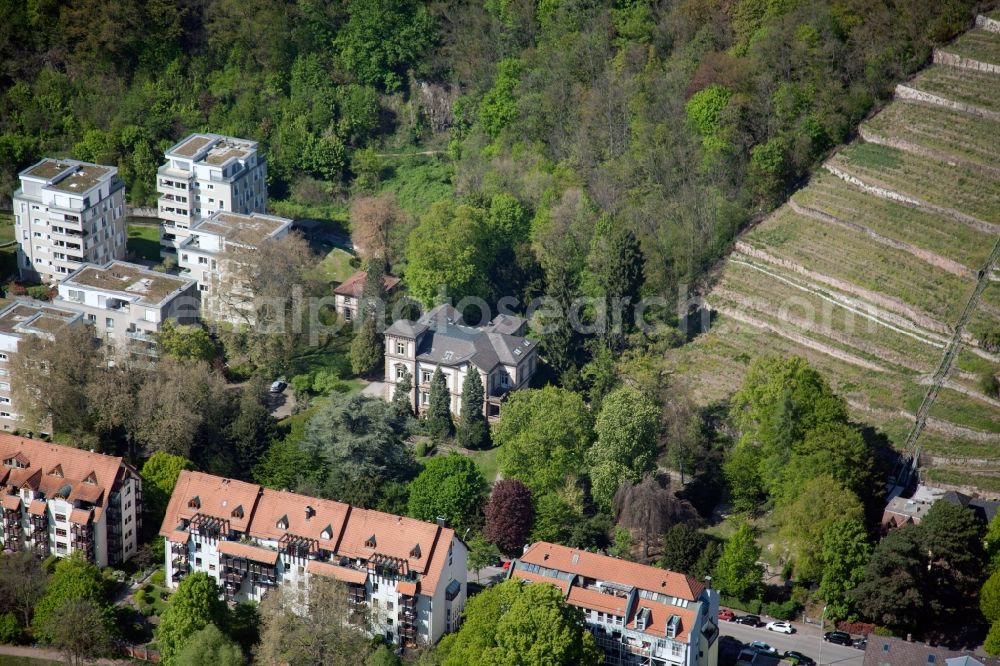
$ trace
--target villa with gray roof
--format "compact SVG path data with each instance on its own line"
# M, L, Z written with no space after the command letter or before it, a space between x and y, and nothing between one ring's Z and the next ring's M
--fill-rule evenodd
M202 318L208 321L225 321L236 324L253 324L255 317L252 294L240 283L233 263L248 259L265 242L280 239L288 234L292 224L292 219L258 213L243 214L218 211L209 218L195 223L190 230L190 235L180 243L178 251L178 265L182 270L181 275L195 279L200 293Z
M123 351L156 358L156 336L165 320L171 319L183 324L196 322L199 314L199 299L195 281L187 277L165 274L123 261L114 261L101 266L85 266L63 280L58 287L58 295L54 303L60 307L80 312L93 326L97 337Z
M174 256L181 243L189 236L191 228L199 221L218 211L229 211L239 213L266 212L267 200L266 182L267 172L265 159L258 152L258 144L254 141L208 133L191 134L165 152L166 162L159 167L157 179L158 203L158 215L161 221L161 253L165 256Z
M399 320L385 330L385 378L387 399L394 395L396 383L407 369L414 383L411 403L419 413L428 408L431 377L438 368L442 370L451 395L451 411L456 416L460 413L462 386L467 373L473 370L479 372L484 389L484 412L491 420L499 417L501 403L511 391L528 387L537 366L537 344L523 337L526 322L515 315L500 315L484 326L473 327L465 324L461 314L447 303L435 308L416 321Z
M66 159L46 158L19 173L21 186L13 195L16 237L18 242L18 270L22 279L55 283L87 263L101 263L125 257L126 248L126 224L123 182L117 177L118 168Z

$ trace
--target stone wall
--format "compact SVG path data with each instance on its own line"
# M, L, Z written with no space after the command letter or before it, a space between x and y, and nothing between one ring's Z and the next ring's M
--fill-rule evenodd
M985 72L995 74L1000 74L1000 65L987 63L945 52L935 48L934 53L933 62L937 64L941 64L959 68Z
M904 100L915 101L951 109L992 120L1000 121L1000 112L956 101L927 92L915 89L903 84L896 85L895 94L896 98Z

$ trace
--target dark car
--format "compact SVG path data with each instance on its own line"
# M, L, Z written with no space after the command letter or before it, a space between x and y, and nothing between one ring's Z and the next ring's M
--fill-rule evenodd
M862 638L853 641L853 647L858 648L856 649L866 650L867 646L867 638Z
M733 622L740 624L756 627L762 626L762 623L760 617L756 615L745 615L734 618Z
M828 642L845 646L853 646L853 641L848 633L841 631L832 631L824 634L823 639Z
M792 661L800 666L815 666L816 662L811 658L797 651L786 651L782 657Z

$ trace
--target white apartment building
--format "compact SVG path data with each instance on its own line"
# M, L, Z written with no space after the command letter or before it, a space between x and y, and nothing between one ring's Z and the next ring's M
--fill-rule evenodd
M443 634L456 629L466 600L467 548L449 527L288 492L266 489L252 484L191 471L181 471L159 534L164 537L167 583L173 588L190 572L203 571L215 578L230 602L261 598L273 587L307 591L314 576L330 577L345 584L354 613L368 615L372 631L403 647L436 643Z
M234 264L252 259L252 254L265 242L279 239L287 235L292 225L292 219L258 213L245 214L220 211L192 225L189 236L179 243L178 262L182 275L196 280L201 299L201 317L209 321L226 321L231 323L252 325L255 321L253 296L234 274Z
M39 301L26 299L13 302L0 311L0 429L7 431L17 430L19 426L19 417L15 400L11 390L11 358L17 353L19 342L29 335L45 337L51 339L55 332L67 325L76 325L82 323L82 315L78 312Z
M156 357L155 334L159 332L165 320L171 319L183 324L196 322L199 310L199 300L194 279L157 272L138 265L122 261L114 261L101 266L85 266L64 279L58 286L58 295L54 302L57 306L79 312L94 328L96 337L120 350Z
M19 244L18 269L22 279L54 283L86 263L102 263L125 256L127 236L123 182L117 177L117 168L65 159L46 158L19 173L21 186L13 195L16 237Z
M484 412L491 421L499 417L501 403L511 391L528 387L537 366L537 345L523 336L525 325L524 319L509 315L499 315L486 326L474 327L465 325L460 313L451 306L446 304L436 307L415 322L398 320L385 330L385 368L386 400L394 395L396 383L407 369L413 383L411 404L419 412L425 411L429 405L431 378L438 368L442 369L451 397L451 413L457 416L460 412L462 387L467 373L473 369L479 373L484 390Z
M254 141L207 133L190 135L165 152L166 162L158 168L157 184L159 217L161 221L161 255L174 256L180 244L189 234L194 224L218 211L227 211L239 213L266 212L267 200L266 179L267 175L266 162L258 152L258 144Z
M16 551L27 550L42 558L51 555L62 557L79 551L99 567L118 566L136 553L142 517L142 479L133 467L123 462L122 458L0 433L0 508L2 512L2 543L5 550Z
M548 583L559 588L568 604L582 610L587 625L605 654L605 663L609 666L715 666L718 660L718 624L719 596L716 591L686 575L546 542L535 542L510 568L510 576L531 583Z

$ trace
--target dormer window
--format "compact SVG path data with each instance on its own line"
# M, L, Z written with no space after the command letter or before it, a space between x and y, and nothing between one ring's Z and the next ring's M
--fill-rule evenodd
M188 504L188 508L201 509L201 504L199 496L194 496L189 500Z
M19 452L13 456L4 460L3 462L4 466L11 468L22 469L28 467L29 461L23 453Z
M321 539L328 540L332 538L332 526L328 525L321 533Z
M237 505L239 506L235 507L231 513L231 517L235 518L240 519L244 517L244 513L242 505Z
M289 523L287 516L288 515L284 515L277 521L276 526L279 529L284 530L288 529Z
M376 537L373 533L365 542L365 547L370 548L375 548L377 544Z
M82 482L93 485L97 485L97 480L95 472L92 471Z
M420 559L422 555L422 552L419 544L416 544L411 550L409 554L411 558Z
M51 476L59 478L64 478L64 474L61 465L57 464L49 473Z

